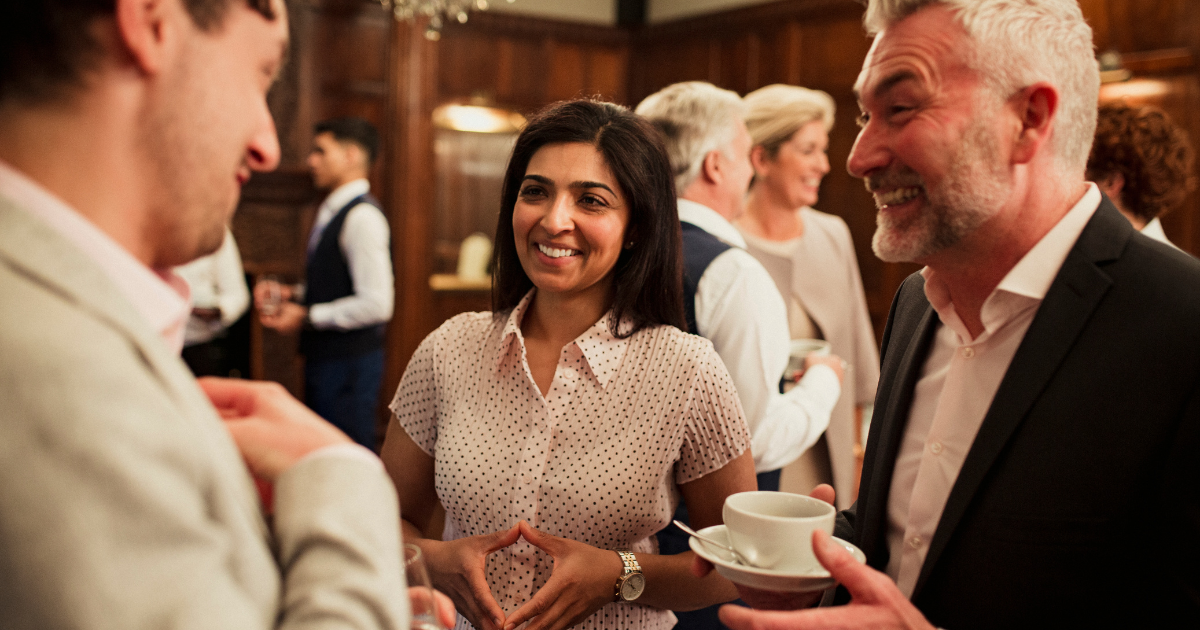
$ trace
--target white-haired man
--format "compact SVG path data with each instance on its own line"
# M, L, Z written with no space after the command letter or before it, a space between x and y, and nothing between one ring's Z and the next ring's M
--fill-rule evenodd
M926 267L905 282L895 298L883 342L881 380L859 497L835 531L863 548L870 567L862 567L818 534L813 546L853 599L846 607L784 613L723 609L723 618L733 628L921 627L974 628L1191 626L1199 625L1200 495L1200 332L1200 294L1178 289L1200 284L1200 262L1138 234L1083 176L1095 121L1098 81L1090 31L1075 0L871 0L864 23L876 36L856 85L863 126L847 164L852 174L864 178L880 209L873 249L882 259L916 261ZM1157 554L1143 538L1152 531L1171 551ZM772 603L760 593L742 594L759 603Z
M752 434L752 448L760 490L779 490L780 470L814 444L828 425L830 415L840 393L841 366L838 357L809 357L809 368L796 386L783 395L778 387L788 362L789 334L785 304L766 269L745 250L745 241L730 221L740 215L753 170L749 160L751 140L743 120L744 106L738 94L703 82L685 82L669 86L643 100L635 110L662 130L674 173L684 246L684 301L689 330L710 340L732 377ZM687 552L687 537L673 525L659 535L661 554ZM712 609L678 613L681 627L717 627L716 610ZM677 517L686 520L683 507Z
M731 373L752 433L752 448L761 489L778 489L778 471L814 444L827 426L830 413L840 391L841 359L812 357L813 367L788 394L780 394L779 384L788 361L789 340L786 308L767 270L745 250L745 241L730 221L742 213L744 199L753 171L749 158L751 141L743 120L744 106L738 94L703 82L685 82L669 86L644 99L635 110L662 131L676 178L679 214L683 230L685 273L685 309L690 331L709 339Z

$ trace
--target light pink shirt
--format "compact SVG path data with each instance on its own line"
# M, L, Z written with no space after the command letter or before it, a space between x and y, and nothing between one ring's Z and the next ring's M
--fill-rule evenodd
M412 358L390 407L396 420L420 448L435 459L435 488L446 513L445 540L504 531L523 519L542 531L605 549L630 549L641 554L658 551L654 534L668 523L679 501L678 486L718 470L750 447L749 433L732 382L709 341L666 325L645 329L623 340L611 335L607 315L562 350L548 394L543 398L529 371L520 325L533 291L510 314L470 313L453 317L423 341ZM513 612L547 582L553 566L552 558L523 540L489 557L487 584L506 614ZM673 613L640 604L608 604L577 627L608 630L667 629L675 625ZM461 616L456 628L471 628Z
M52 193L0 160L0 194L15 202L16 206L36 217L76 246L95 263L98 267L128 299L135 309L160 336L172 351L178 355L183 346L184 332L190 309L190 295L187 283L168 269L152 270L136 258L99 228Z
M933 269L924 268L925 293L941 322L914 393L910 417L896 462L888 503L888 542L890 557L887 572L906 596L911 597L944 506L1002 379L1049 288L1075 242L1101 202L1100 192L1090 183L1084 196L1007 274L983 304L981 315L984 331L974 340L957 314L946 288Z

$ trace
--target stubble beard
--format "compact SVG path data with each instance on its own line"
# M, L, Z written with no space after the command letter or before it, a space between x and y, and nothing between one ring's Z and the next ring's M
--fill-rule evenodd
M174 69L179 80L169 90L163 90L170 96L145 112L141 140L148 159L146 169L153 188L150 194L151 209L146 238L152 241L157 252L152 266L163 267L179 265L216 251L222 243L239 196L220 193L230 188L235 172L233 166L223 170L217 161L223 156L214 134L196 126L208 124L216 111L202 85L192 80L205 69L192 56L182 59L183 67Z
M877 212L877 228L872 241L872 248L877 257L886 262L917 262L956 245L999 212L1009 189L1009 177L997 159L998 152L996 140L984 122L989 116L980 116L964 134L959 150L951 159L945 180L938 186L927 186L917 173L905 167L869 177L865 181L869 191L883 187L920 186L924 195L924 207L910 217L898 217L881 212Z

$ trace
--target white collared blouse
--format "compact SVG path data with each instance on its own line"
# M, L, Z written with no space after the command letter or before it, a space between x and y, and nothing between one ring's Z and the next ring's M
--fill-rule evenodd
M562 350L549 393L543 398L529 371L520 324L534 292L530 292L511 313L467 313L451 318L423 341L407 368L390 408L396 421L423 451L435 458L435 488L447 515L443 538L449 540L506 530L522 519L544 532L606 549L629 549L641 553L656 553L655 533L667 525L680 499L677 487L722 468L749 448L749 432L731 380L709 341L668 326L651 327L622 340L611 334L608 314ZM551 557L522 539L488 558L487 581L499 605L508 615L529 599L549 578L553 564ZM577 627L612 630L673 628L676 620L672 612L636 604L608 604ZM456 628L467 629L472 626L460 616Z

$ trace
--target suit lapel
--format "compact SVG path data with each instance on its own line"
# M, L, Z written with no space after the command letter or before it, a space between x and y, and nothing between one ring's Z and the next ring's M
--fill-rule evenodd
M915 600L984 480L989 470L1051 380L1112 283L1110 279L1096 264L1118 258L1134 230L1105 198L1069 253L1043 301L1003 378L948 498L913 593Z
M886 354L899 353L893 369L891 359L886 360L885 375L890 374L891 378L881 378L880 383L889 385L886 389L882 387L875 407L884 411L884 415L872 422L868 443L881 445L878 450L869 449L873 456L865 461L859 498L860 522L858 544L867 556L871 565L881 569L887 564L886 534L887 522L887 503L896 457L904 436L914 391L938 323L937 316L923 294L923 279L915 275L896 298L897 304Z

